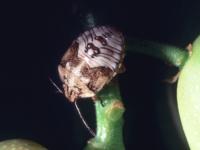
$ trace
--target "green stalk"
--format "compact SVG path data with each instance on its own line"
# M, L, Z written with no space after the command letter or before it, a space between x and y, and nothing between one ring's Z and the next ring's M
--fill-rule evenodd
M123 114L125 110L125 109L121 100L120 92L118 84L116 81L112 81L109 85L106 86L103 90L98 93L98 100L95 101L96 114L97 132L96 136L93 139L89 140L85 150L124 150L125 148L123 142L123 135L122 131L123 125Z
M185 49L178 48L174 46L166 45L153 42L140 40L138 39L128 39L126 43L126 50L129 52L136 53L140 53L154 57L162 60L169 64L170 64L177 67L181 69L184 65L189 56L189 52Z
M189 52L173 46L163 45L152 42L136 40L136 39L129 40L127 43L127 50L130 52L146 54L160 59L179 68L181 70L180 75L178 82L177 93L178 106L182 125L188 142L191 150L200 150L200 35L196 40L192 46L191 56L189 56Z
M200 35L196 40L192 46L192 54L191 56L186 63L182 70L179 78L177 92L178 106L181 120L185 134L189 144L191 150L200 150Z
M123 120L122 115L125 109L122 104L118 85L116 82L112 82L99 93L98 94L99 99L95 102L97 126L97 133L95 137L89 141L85 149L86 150L109 150L113 149L118 150L122 150L126 148L124 148L122 132ZM189 57L189 53L187 50L178 48L173 46L159 44L157 43L133 39L127 41L126 46L126 50L129 52L146 54L160 59L181 69ZM102 106L101 101L104 101L105 106Z

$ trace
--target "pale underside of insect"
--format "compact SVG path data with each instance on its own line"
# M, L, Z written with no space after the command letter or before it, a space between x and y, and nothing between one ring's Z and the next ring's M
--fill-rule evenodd
M88 30L81 34L76 40L72 42L72 45L68 49L62 58L58 68L59 75L61 80L63 84L64 95L72 102L73 102L79 98L84 98L95 97L96 93L98 92L116 76L122 69L122 65L125 54L124 49L124 38L122 33L111 27L107 26L98 26L100 27L95 27Z

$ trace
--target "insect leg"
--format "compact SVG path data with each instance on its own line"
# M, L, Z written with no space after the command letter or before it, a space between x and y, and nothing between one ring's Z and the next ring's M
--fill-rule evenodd
M49 79L53 86L57 89L59 93L63 94L63 92L52 79L49 77Z

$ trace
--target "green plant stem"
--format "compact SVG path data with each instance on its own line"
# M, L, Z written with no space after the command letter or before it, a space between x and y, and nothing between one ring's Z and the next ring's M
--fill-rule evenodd
M97 133L95 137L93 139L89 140L85 150L124 150L123 137L122 129L123 127L123 114L125 110L125 109L121 100L121 98L118 84L116 80L114 80L101 91L98 94L98 100L95 101L96 115L97 129Z
M189 52L185 49L181 49L174 46L166 45L152 42L148 41L145 41L137 39L127 39L126 46L126 50L129 52L146 54L162 60L165 62L175 66L181 69L184 65L189 56Z
M200 35L196 40L192 46L192 54L191 56L186 63L181 72L178 83L177 92L178 106L181 120L184 131L189 144L191 150L200 150Z

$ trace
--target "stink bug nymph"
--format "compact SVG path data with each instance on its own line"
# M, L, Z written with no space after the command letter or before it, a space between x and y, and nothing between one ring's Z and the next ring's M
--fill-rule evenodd
M111 27L107 26L101 26L95 27L90 29L79 35L77 39L73 41L71 45L66 52L62 58L58 68L59 75L61 80L63 84L64 95L72 102L76 101L79 98L86 98L95 97L96 93L100 91L105 85L109 83L112 78L118 74L122 68L122 63L125 55L124 48L125 50L124 43L124 38L122 33Z

